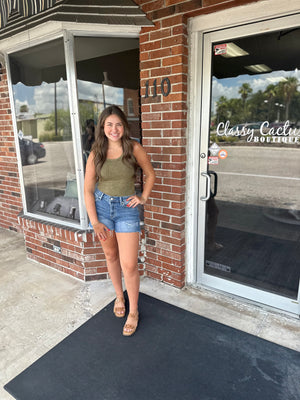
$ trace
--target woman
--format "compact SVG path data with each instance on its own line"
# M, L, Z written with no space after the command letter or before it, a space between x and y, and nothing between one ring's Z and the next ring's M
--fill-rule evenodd
M140 144L130 139L128 122L124 113L119 107L113 105L105 109L100 116L95 133L95 142L87 162L84 189L86 207L90 221L95 233L100 241L106 258L107 266L116 294L116 299L114 305L114 313L116 317L125 317L125 304L122 283L122 270L129 300L129 314L123 329L123 335L130 336L135 332L138 324L138 304L139 288L138 255L140 226L138 204L145 204L152 190L155 179L155 174L146 152ZM135 177L138 166L142 168L146 178L141 197L135 194Z

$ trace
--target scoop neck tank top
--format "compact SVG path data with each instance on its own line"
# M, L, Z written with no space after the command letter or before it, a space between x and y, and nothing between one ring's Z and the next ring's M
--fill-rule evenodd
M97 186L100 191L110 196L129 196L135 194L135 174L134 167L128 164L122 160L122 154L119 158L115 159L106 159L101 169L101 174Z

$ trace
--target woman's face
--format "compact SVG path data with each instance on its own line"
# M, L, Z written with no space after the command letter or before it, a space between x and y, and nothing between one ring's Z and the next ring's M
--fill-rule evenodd
M121 120L117 115L113 114L109 116L105 119L104 126L104 132L107 138L112 141L115 142L120 141L124 133L124 128L123 124Z

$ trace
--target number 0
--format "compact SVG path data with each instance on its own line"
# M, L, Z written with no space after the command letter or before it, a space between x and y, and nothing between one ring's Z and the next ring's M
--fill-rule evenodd
M165 77L162 81L161 84L161 91L164 97L168 96L170 94L171 88L171 84L169 78ZM167 87L165 91L165 82Z

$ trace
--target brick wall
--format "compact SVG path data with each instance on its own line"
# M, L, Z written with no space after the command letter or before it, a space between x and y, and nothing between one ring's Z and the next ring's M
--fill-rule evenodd
M157 180L150 200L145 208L145 225L147 233L146 260L146 275L181 288L185 282L185 187L186 169L187 103L188 49L187 21L190 17L252 2L256 0L153 0L135 0L155 26L150 28L143 28L140 35L140 63L142 127L143 145L150 155L157 174ZM168 94L165 77L169 79L171 86L170 94Z
M26 249L28 258L40 263L40 264L49 266L58 270L64 273L85 281L104 279L108 279L108 273L105 258L100 243L92 232L83 231L70 228L64 228L58 225L53 224L26 217L19 217L19 221L22 227L24 235ZM141 235L141 243L139 269L141 276L144 272L144 265L141 258L144 256L143 245L143 232Z
M4 64L0 64L0 226L6 229L20 231L20 227L17 216L22 209L22 202L20 189L18 168L13 129L10 102L8 90L6 69Z
M156 183L150 199L145 208L145 228L147 232L146 253L146 275L179 287L183 286L185 282L185 182L186 154L187 92L188 54L186 20L182 13L174 14L167 6L172 3L165 1L137 1L155 24L155 28L144 28L141 33L140 41L141 100L143 145L151 157L157 176ZM169 79L171 89L169 95L165 77Z

